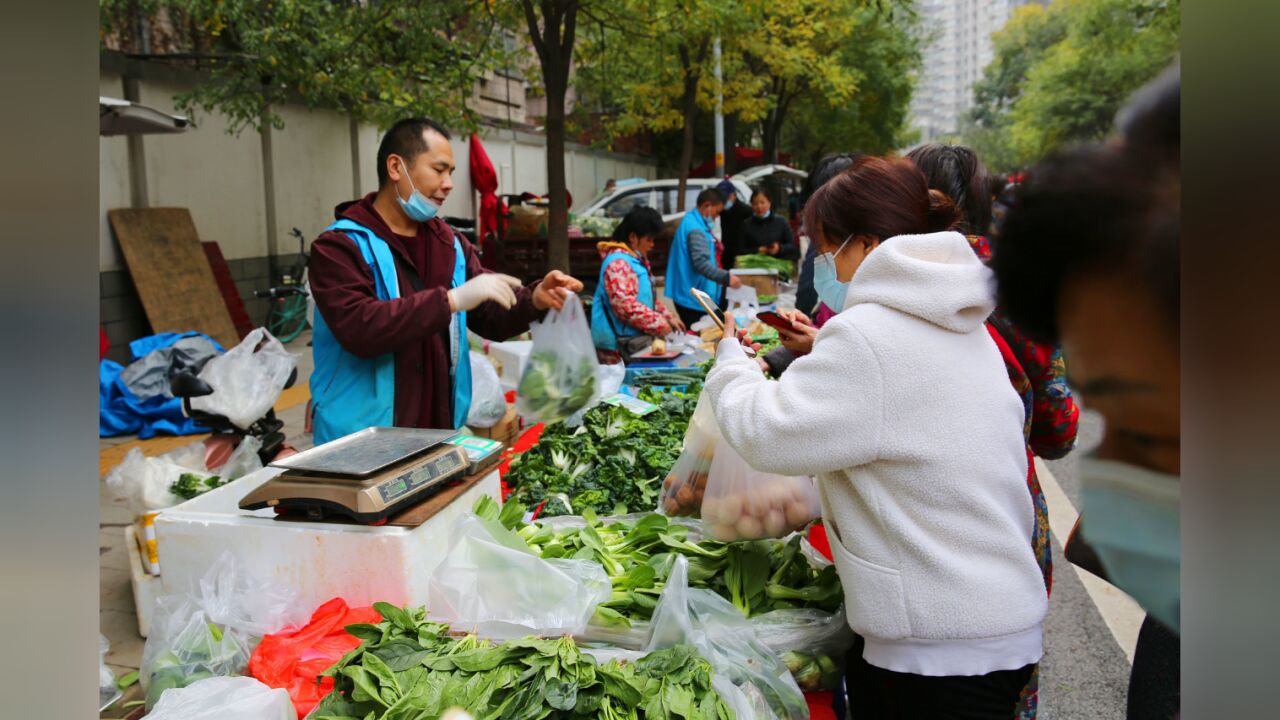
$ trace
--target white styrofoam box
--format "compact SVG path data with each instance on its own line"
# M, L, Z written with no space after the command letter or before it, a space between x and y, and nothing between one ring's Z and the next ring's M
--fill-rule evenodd
M139 633L144 638L148 636L151 615L160 585L160 577L145 572L134 523L125 527L125 540L130 566L130 576Z
M237 507L241 498L283 470L269 466L159 514L155 522L158 543L164 558L161 586L162 594L189 592L223 552L231 552L238 567L245 568L253 578L286 587L297 593L296 605L307 614L326 601L340 596L352 607L384 601L399 605L420 605L426 603L428 578L449 546L450 533L458 517L469 510L481 495L499 498L499 476L495 469L421 526L414 528L284 520L277 520L271 508L248 512Z
M504 391L508 391L516 389L531 352L532 344L532 340L495 342L487 343L486 353L501 361L502 367L500 378Z

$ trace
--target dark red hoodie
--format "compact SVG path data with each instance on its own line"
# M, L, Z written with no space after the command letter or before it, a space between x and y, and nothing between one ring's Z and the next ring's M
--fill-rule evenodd
M376 297L373 274L353 241L340 232L323 232L312 244L308 278L317 308L343 349L359 357L370 358L395 352L395 426L445 429L452 426L448 330L451 317L447 295L454 269L453 229L439 217L420 225L417 237L396 235L373 208L374 192L359 200L343 203L335 208L335 218L346 217L373 231L389 245L396 260L400 298L384 302ZM488 339L502 341L528 330L529 323L545 315L532 305L532 290L535 284L516 290L517 304L508 311L491 301L467 313L467 328ZM467 278L489 271L482 268L476 251L466 238L458 235L466 260ZM426 287L415 293L405 268L415 269Z

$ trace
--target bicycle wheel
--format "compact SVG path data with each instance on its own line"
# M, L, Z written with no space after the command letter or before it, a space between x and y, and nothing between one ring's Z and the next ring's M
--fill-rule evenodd
M279 299L274 302L268 317L267 326L268 331L283 343L287 343L298 337L307 326L307 299L305 295L293 295Z

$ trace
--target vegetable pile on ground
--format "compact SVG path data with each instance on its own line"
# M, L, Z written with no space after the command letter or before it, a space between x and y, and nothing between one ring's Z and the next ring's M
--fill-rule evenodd
M402 609L382 602L374 605L384 618L378 625L350 625L347 630L365 641L324 673L335 680L335 688L310 715L313 720L402 720L438 717L450 707L463 707L479 720L502 718L597 718L604 720L675 718L706 720L732 720L733 712L711 688L712 668L691 646L678 645L648 654L631 664L612 660L603 664L579 650L572 638L542 639L531 637L494 644L469 635L459 638L448 637L446 625L426 621L424 609Z
M738 255L735 262L735 268L748 269L777 270L782 281L787 281L795 272L795 262L773 256L761 254Z
M596 390L596 364L594 356L568 362L561 356L553 352L533 352L518 384L518 395L522 413L537 418L563 418L573 415L590 401Z
M843 594L834 566L814 567L800 550L802 538L797 534L788 540L762 540L729 544L709 540L693 541L689 539L690 528L653 512L634 519L604 523L592 513L584 513L582 527L553 528L547 523L523 523L524 508L512 500L499 508L493 500L483 496L472 510L482 518L499 521L545 559L566 558L595 560L603 566L612 583L612 597L596 609L596 622L629 626L632 620L648 620L653 612L677 555L686 555L689 562L689 586L707 588L730 600L747 617L787 608L813 608L833 612L841 605Z
M688 420L694 409L701 386L696 384L686 392L658 392L651 388L642 389L637 397L658 406L656 410L639 418L623 407L601 404L585 413L583 425L572 429L562 422L547 425L537 445L515 458L504 481L513 489L512 499L534 508L545 501L541 511L542 516L577 514L590 510L613 515L656 508L662 479L679 454Z

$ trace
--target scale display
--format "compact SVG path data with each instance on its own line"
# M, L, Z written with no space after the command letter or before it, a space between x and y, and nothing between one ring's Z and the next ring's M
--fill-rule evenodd
M423 486L428 484L441 477L446 476L464 465L457 454L448 454L422 466L406 472L379 485L378 490L384 503L391 503Z

